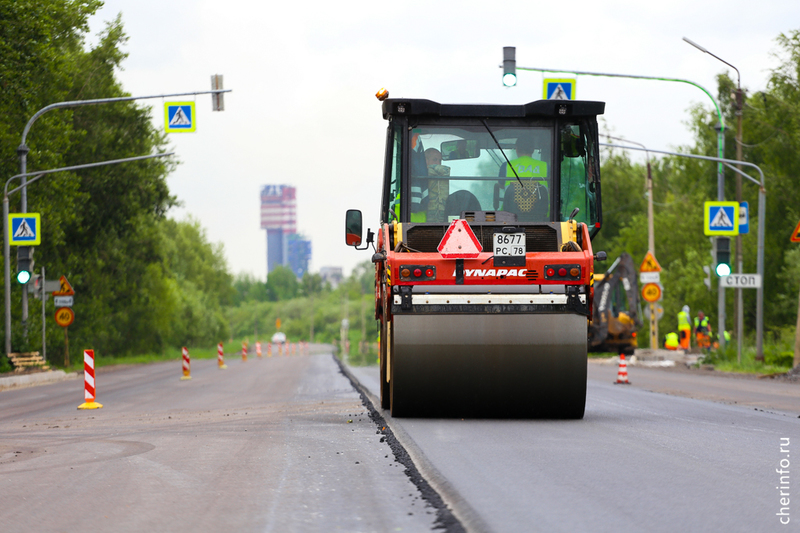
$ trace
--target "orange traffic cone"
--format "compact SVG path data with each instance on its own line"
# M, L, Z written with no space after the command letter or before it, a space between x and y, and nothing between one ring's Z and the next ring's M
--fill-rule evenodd
M630 384L630 381L628 380L627 365L624 354L620 354L620 359L618 372L618 376L615 384Z

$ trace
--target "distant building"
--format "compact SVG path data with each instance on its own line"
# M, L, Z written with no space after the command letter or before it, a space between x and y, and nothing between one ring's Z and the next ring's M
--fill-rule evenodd
M320 270L320 275L323 281L330 284L331 288L335 288L342 282L343 278L343 271L342 267L322 267Z
M298 278L302 278L304 273L308 271L308 267L311 257L312 248L310 240L306 240L302 235L296 234L288 235L288 265Z
M296 234L297 230L296 215L296 188L288 185L265 185L261 192L261 228L267 230L267 276L277 265L289 265L289 236Z

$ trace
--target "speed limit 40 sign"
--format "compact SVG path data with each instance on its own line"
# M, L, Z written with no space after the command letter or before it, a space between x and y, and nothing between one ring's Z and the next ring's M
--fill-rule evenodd
M650 303L653 303L660 300L662 295L662 291L660 285L653 283L646 283L642 289L642 296L644 300Z
M70 307L62 307L55 310L55 320L58 325L62 327L67 327L73 323L75 318L75 315L73 311Z

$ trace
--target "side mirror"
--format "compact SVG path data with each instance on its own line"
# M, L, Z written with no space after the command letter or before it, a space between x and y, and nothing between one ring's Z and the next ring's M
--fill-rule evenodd
M346 218L345 222L346 230L346 245L356 247L362 244L362 230L363 232L362 223L362 212L359 210L355 210L351 209L346 212Z

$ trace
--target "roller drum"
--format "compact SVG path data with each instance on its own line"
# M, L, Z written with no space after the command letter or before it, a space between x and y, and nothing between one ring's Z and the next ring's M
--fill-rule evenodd
M569 314L490 314L475 315L453 314L396 314L393 319L393 342L390 367L391 411L395 417L583 418L585 404L587 365L587 320L584 316Z

